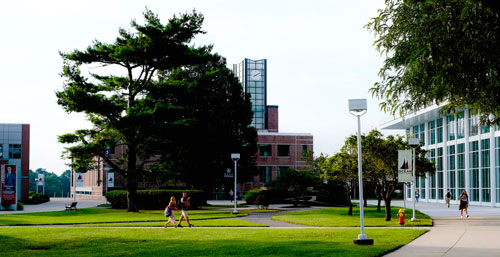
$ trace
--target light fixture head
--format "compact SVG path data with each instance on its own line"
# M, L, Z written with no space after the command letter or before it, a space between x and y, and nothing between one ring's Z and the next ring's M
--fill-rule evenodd
M365 99L349 99L348 101L349 107L349 111L356 112L362 112L367 110L367 100Z
M231 155L231 159L234 161L236 161L240 159L240 154L238 153L232 153Z
M411 147L415 148L419 146L420 146L420 140L417 138L408 138L408 143Z

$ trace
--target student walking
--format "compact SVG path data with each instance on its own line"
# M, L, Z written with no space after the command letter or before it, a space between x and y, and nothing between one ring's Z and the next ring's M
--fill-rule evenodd
M418 191L416 191L415 194L416 203L420 202L419 201L419 198L420 196Z
M466 216L468 219L469 215L467 210L469 201L468 196L465 189L464 189L461 194L458 198L459 201L460 199L459 211L460 209L461 218L463 218L463 210L465 209Z
M178 227L182 227L181 223L183 220L183 218L185 218L190 228L194 226L190 223L188 216L188 209L190 205L190 201L191 197L187 197L187 193L185 192L182 193L182 197L180 200L181 209L182 213L178 224Z
M448 206L448 208L450 207L451 193L449 189L448 190L446 194L445 199L445 200Z
M234 193L232 189L229 191L230 201L233 202L234 196L233 198L234 194Z
M177 210L176 202L175 197L172 196L169 203L165 209L164 213L168 220L164 225L165 229L171 222L173 224L175 228L177 227L175 219L174 211Z

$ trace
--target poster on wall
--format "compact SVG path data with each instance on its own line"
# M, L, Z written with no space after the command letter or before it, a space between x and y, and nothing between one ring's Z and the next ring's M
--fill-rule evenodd
M17 210L17 199L16 195L17 191L16 189L17 185L16 181L16 171L17 173L16 165L1 165L1 191L0 195L1 203L1 210Z
M114 173L112 172L110 172L106 175L108 175L107 182L108 183L107 186L110 187L114 187Z
M79 187L83 187L84 185L84 174L80 173L75 173L76 179L76 186Z

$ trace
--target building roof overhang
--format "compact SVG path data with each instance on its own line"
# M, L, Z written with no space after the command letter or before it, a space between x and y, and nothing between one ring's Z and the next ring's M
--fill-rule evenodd
M428 107L414 113L401 117L395 119L384 123L380 125L380 129L385 130L407 129L417 125L419 125L428 121L435 120L441 116L440 110L442 105L438 106L437 104L432 106Z

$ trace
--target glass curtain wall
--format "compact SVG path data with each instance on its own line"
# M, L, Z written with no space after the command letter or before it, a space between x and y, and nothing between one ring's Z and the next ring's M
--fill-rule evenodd
M423 145L425 145L425 124L421 124L420 127L420 137L419 137L421 142L422 142Z
M500 137L496 137L495 140L495 165L496 183L495 183L496 201L498 203L500 203Z
M436 134L435 121L430 121L429 123L428 121L429 136L428 140L429 140L428 144L431 145L435 144L436 142Z
M457 195L460 195L463 189L464 191L465 187L465 144L463 143L457 145L457 176L458 180L457 187Z
M469 171L470 183L471 191L469 195L471 201L479 201L479 146L478 141L474 141L469 143L469 161L470 163L469 167Z
M429 182L430 188L429 186L430 192L429 200L430 199L436 199L436 173L434 172L433 174L429 176L430 181ZM434 162L435 162L435 149L430 149L429 154L429 161Z
M456 199L457 196L456 191L455 161L455 145L450 145L452 146L448 146L447 157L448 164L447 167L448 169L446 175L447 173L447 178L448 188L450 189L451 195L451 199Z
M455 122L455 117L452 115L448 115L447 118L447 139L448 141L455 140L455 133L456 129Z
M469 136L474 136L478 135L479 125L479 119L478 115L473 115L469 109Z
M491 201L490 190L490 140L488 139L484 139L482 140L481 141L481 186L482 194L481 198L482 202L489 202Z
M436 120L436 124L437 130L436 128L437 138L437 143L442 143L443 141L443 120L444 119L440 118Z
M444 199L443 196L444 185L443 180L443 149L444 148L440 147L438 148L437 149L437 159L436 164L437 172L437 196L440 200Z
M465 129L464 112L462 111L457 114L457 138L460 139L465 137Z

